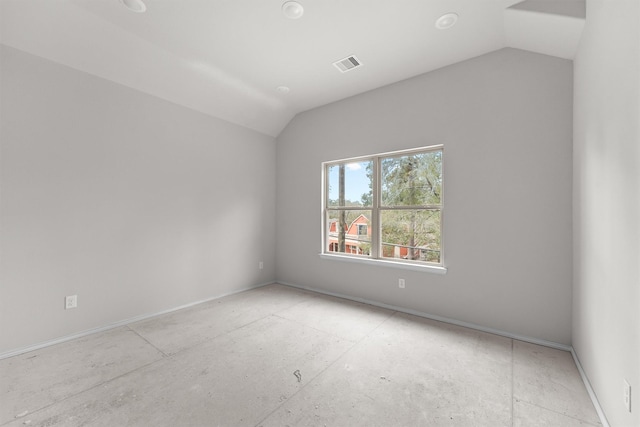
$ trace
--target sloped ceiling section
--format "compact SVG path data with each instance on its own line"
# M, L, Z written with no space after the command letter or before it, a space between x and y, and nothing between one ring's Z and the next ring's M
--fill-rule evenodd
M572 60L575 55L585 22L586 12L585 2L568 0L562 1L551 1L527 0L505 9L505 36L507 46Z
M584 20L584 0L455 0L385 0L298 0L306 8L301 19L288 19L281 14L282 0L146 0L146 13L132 13L117 0L0 0L0 42L15 48L124 85L271 136L277 136L295 114L505 47L514 47L569 59L573 58ZM340 73L332 63L354 54L364 65L347 73ZM459 14L458 24L447 30L439 30L433 25L439 16L451 12Z

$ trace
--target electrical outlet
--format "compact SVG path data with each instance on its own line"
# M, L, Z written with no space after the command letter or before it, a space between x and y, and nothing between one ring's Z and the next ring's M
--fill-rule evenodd
M77 295L74 295L70 296L66 296L65 299L65 309L69 309L76 308L77 306Z
M405 279L399 279L398 284L399 288L404 289L405 287Z
M262 270L264 266L263 261L260 261L259 264L259 269Z
M628 412L631 412L631 385L625 380L623 380L623 396L625 407L627 408Z

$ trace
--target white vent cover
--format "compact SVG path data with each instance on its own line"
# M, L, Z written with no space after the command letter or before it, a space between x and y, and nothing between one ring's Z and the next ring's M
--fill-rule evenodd
M362 65L362 63L353 55L338 61L333 64L334 66L344 73L348 71L352 70Z

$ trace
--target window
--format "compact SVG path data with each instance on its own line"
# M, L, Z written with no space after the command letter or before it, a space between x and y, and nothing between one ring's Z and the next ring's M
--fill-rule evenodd
M416 264L443 265L441 240L442 220L442 162L443 150L442 145L424 148L342 160L324 163L323 230L323 253L356 255L363 258L379 260L390 260Z

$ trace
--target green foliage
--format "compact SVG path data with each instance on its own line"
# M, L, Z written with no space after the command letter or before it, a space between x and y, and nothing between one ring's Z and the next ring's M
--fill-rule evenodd
M406 206L439 205L442 182L442 151L434 151L398 157L384 158L381 163L382 206Z
M384 210L381 215L382 225L382 235L383 255L389 257L401 257L411 259L416 259L435 262L439 262L440 245L441 241L440 210Z
M434 262L440 262L441 225L439 209L442 185L442 151L429 152L382 159L381 165L381 205L388 208L423 206L434 206L434 209L384 210L381 215L383 256L408 258Z
M442 156L442 150L382 158L380 165L380 209L382 257L398 257L440 263L441 231ZM356 209L339 212L334 211L330 212L330 218L341 222L347 228L361 213L371 220L371 210L357 209L373 205L373 161L366 164L366 174L369 179L369 192L362 194L360 201L342 200L330 200L328 205L351 207ZM360 241L359 246L367 255L371 248L370 241Z
M359 201L357 201L345 200L344 205L346 207L350 207L359 208L363 207L362 203ZM340 206L338 200L336 199L328 199L329 206Z
M373 163L371 162L366 165L366 175L368 179L369 183L369 192L362 194L361 198L361 202L363 206L373 206Z

